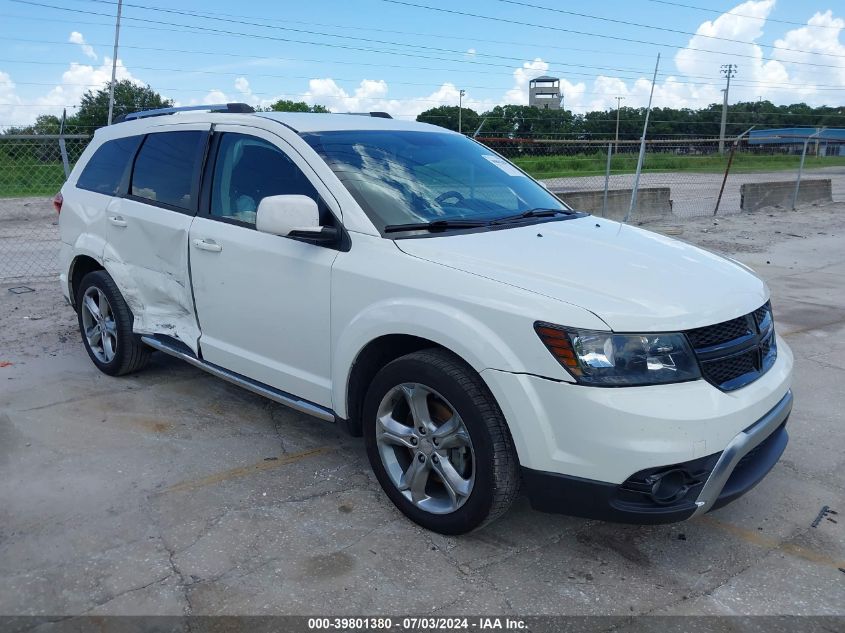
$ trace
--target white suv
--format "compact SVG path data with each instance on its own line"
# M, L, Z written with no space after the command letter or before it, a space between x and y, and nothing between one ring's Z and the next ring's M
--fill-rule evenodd
M117 376L142 368L153 349L170 354L235 384L364 436L371 466L386 493L402 512L424 527L451 535L472 530L504 513L521 487L537 509L623 522L656 523L686 519L727 503L752 488L775 465L787 442L785 426L791 407L792 352L775 333L767 286L748 267L679 241L569 209L531 177L481 144L441 128L379 116L259 113L232 104L193 112L149 112L98 131L55 201L60 213L62 290L78 313L84 346L100 371Z

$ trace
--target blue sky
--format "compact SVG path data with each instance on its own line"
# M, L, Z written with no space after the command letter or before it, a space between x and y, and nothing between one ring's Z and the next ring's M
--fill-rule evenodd
M656 55L663 55L654 97L656 106L699 107L721 100L720 64L735 63L739 69L731 90L731 100L764 98L780 103L845 104L845 6L826 0L753 0L745 3L701 0L680 0L675 4L652 0L611 1L592 3L546 0L466 0L460 4L441 0L328 0L257 2L126 0L123 7L119 76L147 84L183 105L234 100L263 105L281 97L320 103L336 111L387 110L397 116L412 117L429 106L458 104L457 90L466 89L464 104L482 111L497 104L527 102L527 80L542 73L561 77L566 107L576 112L615 107L615 96L625 96L624 105L639 106L646 104ZM0 0L0 127L31 121L37 114L75 107L84 90L102 85L110 76L116 2L112 0ZM472 13L485 18L427 9L414 5Z

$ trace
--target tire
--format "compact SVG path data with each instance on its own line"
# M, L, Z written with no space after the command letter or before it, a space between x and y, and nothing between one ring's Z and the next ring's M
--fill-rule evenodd
M519 464L511 435L499 406L479 375L461 359L446 350L428 349L409 354L389 363L373 379L366 396L363 411L363 429L368 458L380 485L399 510L422 527L442 534L457 535L482 527L504 514L518 494L520 481Z
M152 350L141 342L140 337L133 332L134 317L110 275L104 269L88 273L82 280L77 291L76 302L79 327L84 347L92 361L99 370L108 375L119 376L140 370L148 361ZM91 306L87 302L89 298L94 300L95 306ZM93 332L92 337L88 336L87 332ZM102 321L96 314L103 316Z

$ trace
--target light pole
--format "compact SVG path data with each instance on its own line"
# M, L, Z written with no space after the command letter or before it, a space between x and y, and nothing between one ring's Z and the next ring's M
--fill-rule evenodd
M615 135L614 152L618 152L619 128L619 123L620 109L621 101L626 98L623 96L618 96L614 98L616 98L617 102L616 131Z
M458 124L458 132L462 134L462 99L465 94L465 90L460 88L459 93L459 101Z
M122 9L122 0L118 0L115 29L115 35L111 79L109 91L108 126L112 124L113 117L114 95L114 91L116 76L116 67L118 55L119 36L120 26L120 21Z
M724 149L727 115L727 110L729 94L730 81L737 71L737 66L734 64L726 64L721 66L721 72L727 79L726 87L723 91L724 95L721 121L720 136L718 150L720 154L724 154Z

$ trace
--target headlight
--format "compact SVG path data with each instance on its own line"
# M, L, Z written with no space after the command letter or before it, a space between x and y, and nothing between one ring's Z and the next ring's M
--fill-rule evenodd
M689 381L700 378L700 371L685 336L679 333L616 334L611 332L575 330L544 323L535 323L535 329L540 338L552 354L579 383L600 386L631 386Z

